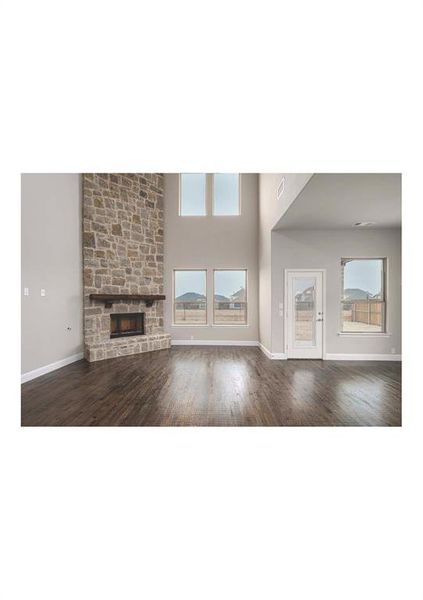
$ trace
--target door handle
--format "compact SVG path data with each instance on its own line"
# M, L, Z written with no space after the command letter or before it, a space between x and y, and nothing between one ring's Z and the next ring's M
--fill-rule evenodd
M323 318L319 318L315 320L318 322L323 321Z

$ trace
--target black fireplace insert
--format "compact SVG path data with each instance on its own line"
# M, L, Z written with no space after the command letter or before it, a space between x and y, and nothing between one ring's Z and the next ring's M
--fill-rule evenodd
M144 313L123 313L121 314L111 314L111 331L110 338L135 336L136 335L144 335Z

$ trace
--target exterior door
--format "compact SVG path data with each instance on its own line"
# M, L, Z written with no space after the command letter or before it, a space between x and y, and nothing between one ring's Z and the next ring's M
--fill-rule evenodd
M323 271L294 271L288 270L285 281L287 286L286 303L286 318L285 323L287 354L288 358L302 358L319 359L323 358Z

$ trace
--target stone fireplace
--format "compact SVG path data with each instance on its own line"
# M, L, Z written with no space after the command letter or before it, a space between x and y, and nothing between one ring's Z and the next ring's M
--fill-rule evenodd
M163 300L155 298L163 294L163 174L83 174L83 262L84 284L84 339L85 357L89 362L170 347L170 336L163 331ZM114 295L113 302L104 302L95 296ZM138 296L148 296L148 301L142 300Z

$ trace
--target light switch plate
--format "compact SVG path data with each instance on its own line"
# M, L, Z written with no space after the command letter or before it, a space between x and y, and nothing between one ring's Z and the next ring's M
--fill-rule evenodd
M24 296L29 296L29 288L25 287L24 290Z
M45 289L41 289L41 296L46 296L46 291Z

